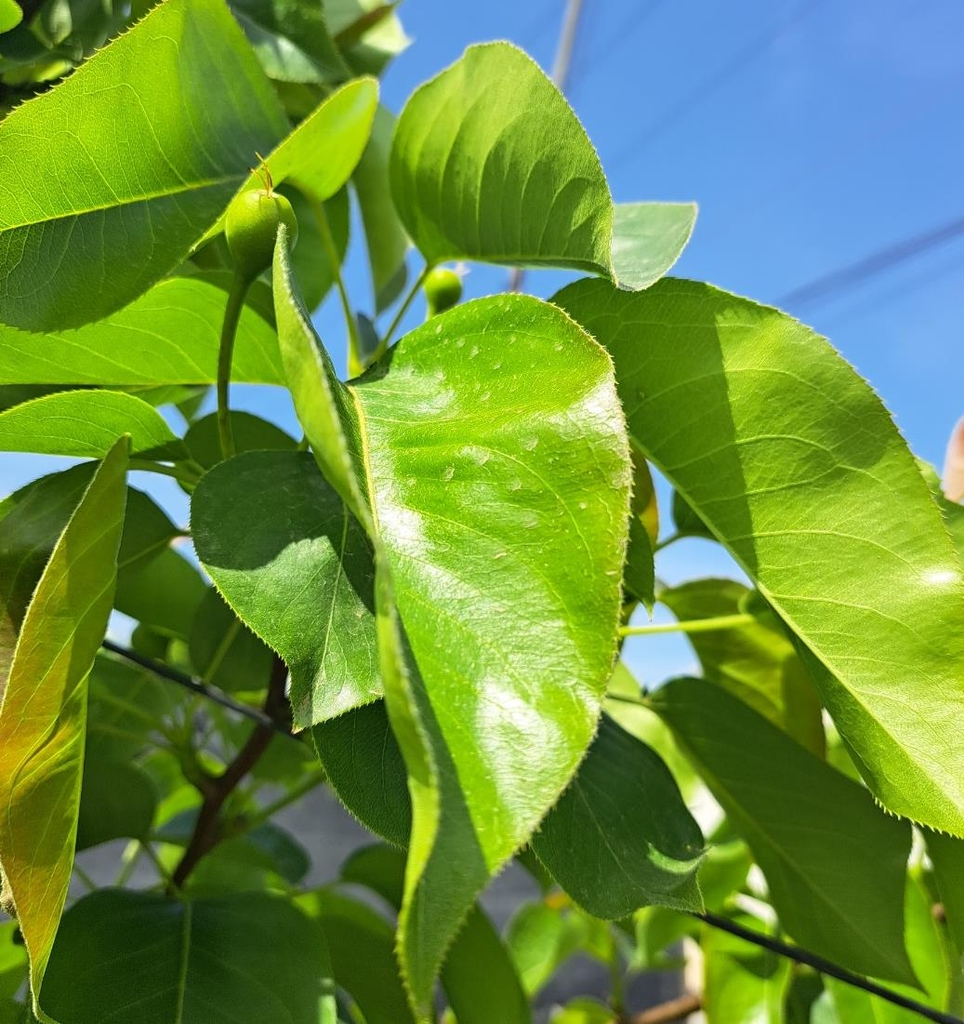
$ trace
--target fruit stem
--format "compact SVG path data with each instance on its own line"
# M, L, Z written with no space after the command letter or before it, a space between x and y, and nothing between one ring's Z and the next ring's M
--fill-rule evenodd
M349 377L359 376L366 368L362 356L361 344L357 324L341 272L341 262L330 227L329 220L322 201L306 190L305 193L318 223L322 240L330 266L334 283L338 291L349 338L348 357L348 365Z
M431 264L426 264L409 291L385 334L380 342L374 358L376 361L384 355L394 333L422 285L433 267Z
M218 359L217 376L217 424L223 459L231 458L236 452L229 407L229 387L234 346L237 328L247 292L251 282L247 276L234 272L227 300L222 327Z
M723 616L666 623L658 623L639 626L631 626L621 627L618 631L620 636L632 636L671 633L677 632L690 633L696 633L716 631L752 625L757 621L752 614L741 613Z

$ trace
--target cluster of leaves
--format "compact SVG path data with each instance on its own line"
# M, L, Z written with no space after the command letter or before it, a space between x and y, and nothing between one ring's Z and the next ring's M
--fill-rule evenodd
M84 460L29 484L0 503L0 856L9 922L0 926L0 1021L293 1021L299 1024L531 1021L531 1002L573 952L603 960L615 980L610 1005L579 999L554 1017L567 1024L628 1020L621 993L627 973L674 966L680 939L697 940L705 959L704 1007L710 1022L907 1020L908 1013L706 927L702 910L786 936L852 971L885 980L928 1006L961 1009L964 938L964 634L961 629L963 516L923 474L876 395L824 340L782 313L700 283L663 278L687 242L696 211L686 204L614 204L596 153L565 100L527 55L504 43L477 46L413 94L397 120L378 103L377 75L406 42L392 4L346 0L165 0L156 7L62 0L20 5L0 2L1 74L40 92L0 124L0 449ZM437 313L392 346L394 331L432 269L455 259L588 273L545 302L519 294L489 296ZM260 173L293 202L300 240L279 229L271 267L247 288L239 318L230 317L233 265L221 231L231 198L256 184L255 153L266 153ZM332 885L306 887L309 856L273 814L323 784L382 841L351 856ZM619 657L634 610L665 604L691 639L703 673L643 692ZM670 589L657 582L659 519L650 466L674 485L673 538L698 535L726 546L750 582L702 578ZM499 935L475 901L512 857L533 874L543 892ZM304 439L226 405L229 380L288 389ZM116 885L69 899L75 851L129 838ZM352 380L342 384L309 316L334 286L344 306ZM355 310L340 279L354 204L367 242L373 291L364 313ZM190 496L191 526L182 529L126 477L132 470L172 476ZM101 648L112 609L134 619L130 659ZM163 677L188 676L250 708L256 724ZM714 798L708 839L688 808ZM157 885L129 884L140 863L150 863ZM217 414L199 415L212 384L222 392ZM425 267L406 289L410 245Z

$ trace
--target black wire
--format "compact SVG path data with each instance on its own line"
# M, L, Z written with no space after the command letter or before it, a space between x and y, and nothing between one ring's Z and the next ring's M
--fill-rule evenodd
M218 688L177 670L161 662L105 639L101 645L104 649L129 661L161 677L177 684L257 723L291 739L298 739L288 729L260 709L236 700Z
M902 263L910 260L931 249L947 243L964 234L964 215L925 233L884 248L854 263L822 276L789 292L778 301L779 306L798 306L824 300L838 292L848 290Z
M719 89L722 84L740 72L771 45L819 6L822 0L806 0L777 25L758 36L746 47L738 52L733 58L703 80L658 120L635 135L607 164L612 169L630 156L641 151L668 128L680 121L684 114Z
M860 989L902 1008L912 1011L929 1020L942 1024L964 1024L960 1018L925 1005L845 969L818 955L800 947L788 944L754 930L745 928L727 919L708 912L691 915L714 927L783 957L811 967L821 973Z

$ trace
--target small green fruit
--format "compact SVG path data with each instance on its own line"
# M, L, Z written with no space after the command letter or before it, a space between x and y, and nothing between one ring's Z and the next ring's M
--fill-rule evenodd
M281 223L287 225L291 238L291 247L296 243L298 232L297 219L290 203L286 198L270 189L259 188L245 191L234 198L227 210L225 228L227 244L238 273L251 281L271 265L278 228Z
M427 302L429 318L444 311L459 303L463 291L461 277L455 272L446 268L434 268L426 277L423 287Z

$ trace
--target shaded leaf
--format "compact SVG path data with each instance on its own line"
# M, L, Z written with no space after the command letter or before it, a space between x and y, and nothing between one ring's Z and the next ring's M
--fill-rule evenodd
M398 1L386 3L381 0L325 0L325 11L331 33L348 62L356 73L379 75L385 70L389 62L405 50L410 41L394 11Z
M366 828L399 847L407 846L411 825L411 806L405 764L391 728L383 700L377 701L315 726L312 730L312 737L329 782L342 803Z
M615 205L612 245L612 257L615 281L622 287L634 291L647 288L668 272L675 263L688 243L696 222L697 206L691 203L669 203L642 202Z
M566 892L590 914L610 920L626 917L639 907L656 903L684 910L702 910L702 900L694 877L705 848L702 833L687 809L669 770L654 751L604 715L598 732L572 783L549 813L530 843L535 853Z
M323 939L316 926L286 900L255 891L238 896L180 902L156 894L107 889L86 896L65 914L51 959L43 993L44 1010L67 1024L96 1024L128 1014L135 1007L138 1024L224 1024L240 1020L318 1024L318 1003L332 985Z
M786 931L802 945L858 972L911 983L914 978L904 947L902 914L906 865L910 850L910 826L884 814L875 804L869 792L835 771L722 688L702 680L676 679L663 686L650 697L651 705L671 726L738 833L746 840L766 877L772 901Z
M527 999L511 959L497 932L482 910L477 905L469 913L449 951L442 972L442 982L452 1010L461 1024L489 1024L493 1021L508 1024L531 1022ZM379 894L396 910L401 906L404 888L405 856L402 851L377 844L358 851L342 866L343 881L366 886Z
M0 706L0 857L31 962L31 989L36 1003L65 900L72 867L82 777L86 707L86 679L106 629L116 575L126 496L127 440L122 437L99 466L52 553L26 611Z
M343 188L325 203L309 200L302 192L291 186L282 185L277 191L286 196L292 204L299 226L298 243L292 255L292 262L308 309L315 311L334 284L332 264L325 246L318 220L319 209L324 213L335 247L339 267L343 264L349 243L350 219L350 207L347 188Z
M291 3L286 0L229 0L230 7L255 51L264 70L273 79L285 82L327 84L339 83L350 76L350 72L328 32L321 4Z
M794 647L776 623L771 624L762 616L750 625L687 635L708 680L720 684L817 755L823 756L826 748L822 720L822 709L815 689ZM725 579L701 579L660 591L659 598L680 621L734 615L744 611L744 604L753 592L738 582Z
M119 577L114 602L116 608L137 621L151 627L155 632L188 641L195 615L208 588L193 565L171 548L166 548L157 557L146 563L136 565Z
M167 0L50 91L18 107L0 123L0 179L13 183L0 201L0 236L4 241L0 263L0 321L30 330L75 327L114 313L176 267L205 226L216 219L246 176L257 152L269 152L286 131L285 117L239 28L219 0ZM222 102L204 102L211 82L217 82Z
M415 1024L398 971L395 958L393 929L385 919L365 905L339 893L325 889L302 895L297 903L322 926L330 947L334 976L338 985L350 994L361 1010L367 1024Z
M247 412L233 410L229 412L237 452L272 450L295 450L298 443L276 425ZM192 458L205 469L211 469L223 460L218 432L216 412L194 421L183 440Z
M154 407L134 396L112 391L84 390L60 392L28 401L0 414L0 451L15 451L102 459L122 434L130 434L131 454L165 461L176 460L186 455L183 446Z
M29 333L0 325L0 379L8 383L116 386L120 385L211 384L217 380L217 357L227 294L209 279L176 277L160 282L128 306L101 321L70 331L56 331L64 325L58 323L51 333ZM237 383L279 383L282 375L275 334L272 325L246 305L240 318L232 364L232 380Z
M291 697L296 724L303 727L330 718L380 696L374 637L374 604L370 548L362 531L307 453L255 452L238 456L215 467L199 482L192 499L192 528L199 559L239 618L284 659L292 676Z
M911 454L875 393L823 339L783 314L703 284L668 279L638 294L621 293L605 282L582 281L564 290L555 299L611 351L632 437L732 553L797 639L823 700L877 797L891 811L951 832L964 834L964 732L958 726L964 691L964 632L960 631L961 572L935 505Z
M189 639L189 655L196 674L204 681L229 692L262 691L268 684L274 657L273 652L254 635L234 614L215 590L209 589L204 595L194 616Z
M612 269L610 250L613 217L611 196L597 155L571 108L552 82L526 54L507 42L469 46L460 60L415 91L400 116L394 139L390 172L395 204L409 235L431 265L462 258L514 265L567 267L610 276Z
M375 313L379 312L391 305L403 289L406 278L406 255L409 245L408 237L396 211L390 190L389 161L396 119L385 107L379 106L373 123L371 136L352 178L364 228L373 288Z
M157 804L157 796L151 778L135 764L120 760L104 760L88 748L85 756L77 828L76 849L80 851L122 837L146 839L150 831Z

